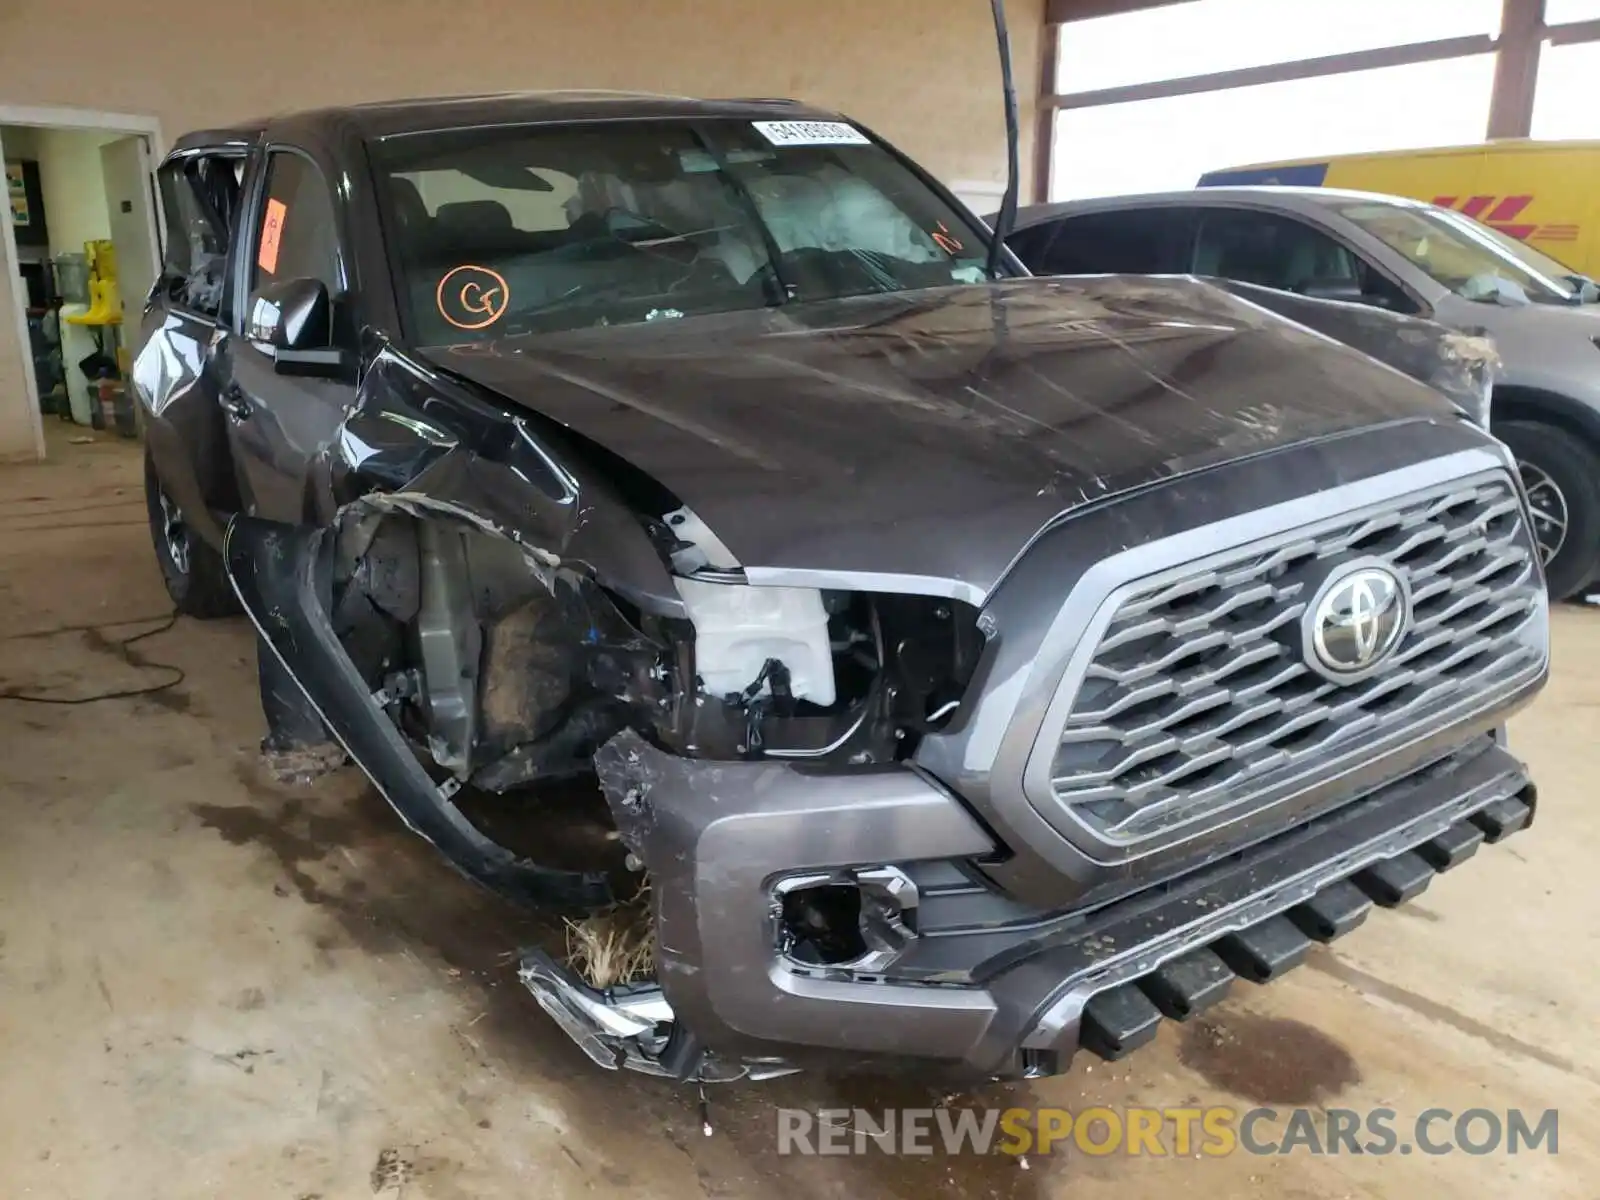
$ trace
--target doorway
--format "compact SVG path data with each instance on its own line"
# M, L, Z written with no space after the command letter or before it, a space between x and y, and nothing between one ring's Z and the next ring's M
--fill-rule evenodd
M160 262L160 211L153 192L153 167L163 149L158 121L141 115L0 106L0 158L5 164L7 202L0 210L0 257L16 316L14 332L0 328L0 340L16 337L24 384L20 397L12 387L0 387L0 422L27 422L37 457L45 455L44 421L55 419L137 435L136 407L125 383L144 299L156 279Z

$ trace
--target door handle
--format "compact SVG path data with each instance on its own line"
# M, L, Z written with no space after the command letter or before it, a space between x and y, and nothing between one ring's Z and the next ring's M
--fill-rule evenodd
M253 412L242 390L236 385L229 384L223 391L221 397L221 404L228 414L237 420L243 421L249 419Z

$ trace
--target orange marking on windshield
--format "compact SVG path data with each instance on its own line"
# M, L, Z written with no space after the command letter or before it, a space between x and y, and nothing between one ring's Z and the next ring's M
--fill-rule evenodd
M936 231L931 234L932 239L947 253L954 257L964 248L962 242L951 234L944 222L940 221Z
M509 287L503 276L489 268L472 264L463 264L446 273L436 287L436 305L442 317L453 326L468 331L481 329L493 324L503 316L509 304Z

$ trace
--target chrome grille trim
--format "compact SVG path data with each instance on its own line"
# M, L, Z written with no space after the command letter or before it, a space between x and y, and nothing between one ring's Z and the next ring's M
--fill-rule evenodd
M1311 786L1364 747L1458 720L1518 689L1545 668L1536 640L1520 636L1543 611L1542 589L1518 491L1507 473L1495 470L1396 498L1355 514L1300 529L1123 587L1084 668L1061 685L1074 693L1061 725L1043 731L1041 746L1055 745L1049 783L1055 800L1098 841L1130 846L1215 812L1259 802L1287 785ZM1412 626L1382 672L1352 684L1338 685L1317 674L1291 650L1291 634L1329 565L1357 556L1381 560L1406 577L1414 600Z

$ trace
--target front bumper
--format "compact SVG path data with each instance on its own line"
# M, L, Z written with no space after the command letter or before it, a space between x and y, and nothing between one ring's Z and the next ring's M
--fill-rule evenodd
M910 1058L981 1077L1017 1077L1061 1071L1080 1047L1115 1059L1151 1038L1162 1017L1185 1019L1221 997L1238 975L1263 983L1299 962L1315 941L1331 941L1359 923L1372 903L1391 907L1422 891L1432 876L1529 823L1535 796L1524 767L1490 736L1479 736L1439 759L1324 816L1241 852L1089 912L1043 913L1026 909L981 885L981 874L958 867L994 853L994 842L960 802L930 777L909 768L826 774L782 763L707 763L675 758L626 733L603 748L596 765L626 842L653 868L661 1000L717 1061L830 1065ZM921 901L922 928L892 961L875 958L868 972L799 964L783 950L777 898L784 877L888 865L935 883Z

